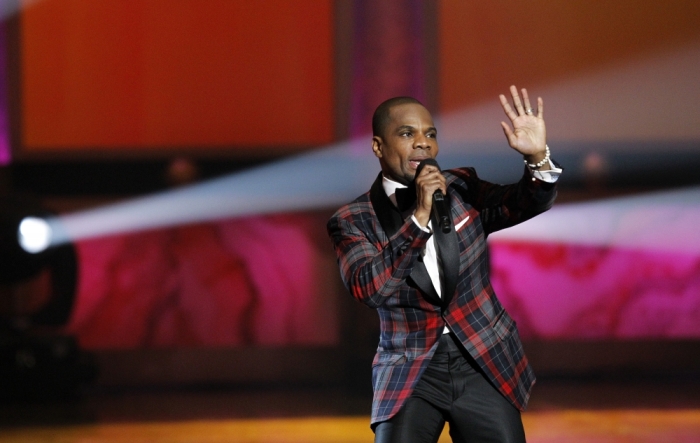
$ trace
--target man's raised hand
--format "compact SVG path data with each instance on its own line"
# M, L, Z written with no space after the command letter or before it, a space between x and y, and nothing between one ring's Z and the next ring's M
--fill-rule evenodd
M503 94L499 96L501 104L513 127L502 121L501 126L511 147L523 155L526 161L531 164L536 164L545 158L546 146L546 130L543 115L543 100L538 96L536 110L532 108L528 94L526 89L522 88L522 101L515 86L510 86L510 92L512 97L513 105L511 105ZM541 169L549 169L547 164Z

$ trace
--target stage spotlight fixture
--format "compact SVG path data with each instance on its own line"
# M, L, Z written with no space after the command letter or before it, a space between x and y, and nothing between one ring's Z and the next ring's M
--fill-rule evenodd
M74 300L77 277L77 260L74 246L70 241L60 245L51 245L51 240L61 225L51 226L49 219L54 216L38 202L28 196L14 195L0 196L0 301L14 297L21 292L26 297L36 297L46 301L43 307L34 312L16 312L12 310L3 310L1 306L19 306L24 304L17 301L4 303L0 302L0 324L13 324L15 319L26 316L31 324L62 326L68 321ZM30 287L30 283L43 275L50 276L46 297L21 291L9 290L24 285Z
M18 230L18 240L21 247L27 252L33 254L39 253L43 251L51 244L52 230L48 222L41 218L29 216L21 220Z
M69 396L83 383L93 380L97 370L92 355L81 350L76 338L63 331L70 318L75 299L78 268L75 247L71 242L51 246L51 238L61 225L51 226L49 220L53 215L38 202L28 196L14 195L0 195L0 401L18 399Z

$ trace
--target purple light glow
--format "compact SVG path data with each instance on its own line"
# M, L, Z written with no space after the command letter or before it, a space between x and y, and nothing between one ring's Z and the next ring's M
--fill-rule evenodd
M0 166L6 165L10 163L11 159L10 133L9 122L9 113L7 70L7 52L6 48L7 44L6 26L4 22L0 20Z

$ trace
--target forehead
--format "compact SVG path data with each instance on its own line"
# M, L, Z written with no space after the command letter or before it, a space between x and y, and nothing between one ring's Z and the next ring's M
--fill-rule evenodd
M433 126L433 121L430 112L422 105L414 103L407 103L394 106L390 109L389 116L389 126L401 126L405 125L416 126Z

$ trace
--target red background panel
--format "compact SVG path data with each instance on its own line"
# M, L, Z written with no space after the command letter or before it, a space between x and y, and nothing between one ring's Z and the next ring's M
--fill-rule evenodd
M293 146L322 144L333 140L332 2L328 0L306 1L274 0L259 2L176 0L45 0L22 10L21 18L22 146L27 151L128 147L132 148Z

